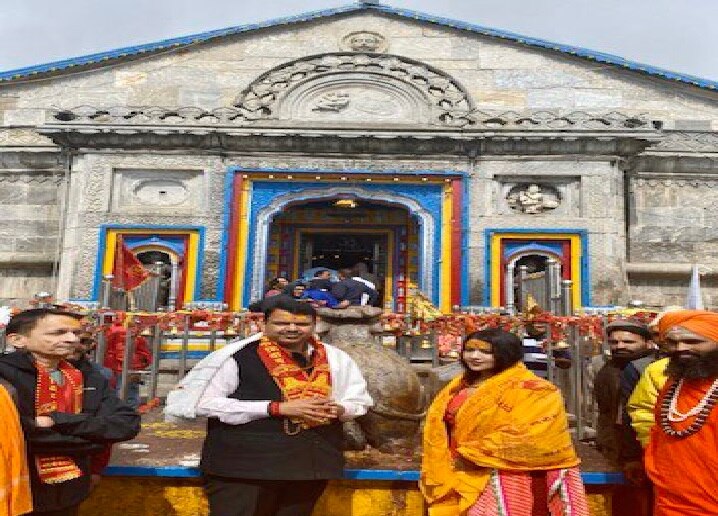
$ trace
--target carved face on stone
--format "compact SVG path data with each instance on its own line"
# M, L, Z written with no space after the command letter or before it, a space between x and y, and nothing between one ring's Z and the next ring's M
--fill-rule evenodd
M356 35L350 39L350 44L351 48L355 51L367 51L371 52L376 50L380 47L380 42L379 38L375 35L366 33Z
M341 43L342 48L356 52L363 52L378 53L386 50L386 41L384 37L378 33L367 31L361 31L348 34L343 39Z

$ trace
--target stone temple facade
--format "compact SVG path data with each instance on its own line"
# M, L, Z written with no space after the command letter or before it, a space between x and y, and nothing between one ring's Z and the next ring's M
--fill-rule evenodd
M573 280L575 306L619 305L638 298L650 305L682 304L692 264L701 264L706 305L718 306L718 202L710 197L718 188L718 83L656 69L612 56L371 3L363 3L250 26L243 26L0 73L0 301L21 305L37 291L51 291L60 299L97 300L101 275L111 272L119 239L144 261L164 261L175 306L191 301L219 299L238 309L261 295L264 282L277 274L295 277L318 266L334 268L362 260L378 278L385 307L402 311L408 285L414 282L444 311L455 305L507 305L514 271L522 264L540 270L547 257L559 261L563 278Z

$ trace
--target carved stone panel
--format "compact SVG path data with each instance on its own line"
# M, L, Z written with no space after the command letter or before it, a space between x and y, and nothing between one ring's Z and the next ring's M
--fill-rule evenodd
M389 46L385 37L377 32L369 31L356 31L350 33L343 37L340 43L340 49L346 51L377 53L382 53L386 51Z
M559 207L561 203L561 198L556 188L536 183L532 183L527 185L517 185L510 190L506 198L507 202L511 208L518 212L531 215L536 215L553 210Z
M399 81L389 78L376 79L356 74L347 74L340 77L322 78L299 87L280 104L279 117L288 120L304 120L351 123L404 124L429 123L429 111L425 99L419 91Z
M355 53L327 54L306 58L285 64L270 71L261 76L239 95L234 104L242 118L249 120L269 120L288 117L287 105L294 106L299 105L298 99L314 90L318 95L308 109L309 113L319 114L350 112L344 110L358 106L370 107L370 111L386 113L388 105L399 102L403 95L417 100L429 114L425 123L442 126L465 126L474 123L466 117L473 107L467 92L452 78L422 63L398 56ZM377 118L366 114L361 119L351 118L354 123L361 121L370 124ZM327 87L331 84L333 89L322 89L319 85Z
M204 175L202 171L156 170L115 170L113 180L111 208L113 212L136 213L177 213L202 212L206 209Z
M579 182L576 178L559 176L533 177L495 177L495 183L498 205L497 210L498 214L508 215L539 216L579 216Z

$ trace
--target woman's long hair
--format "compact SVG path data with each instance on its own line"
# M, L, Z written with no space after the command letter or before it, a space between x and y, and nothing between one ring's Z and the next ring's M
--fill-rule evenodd
M469 333L465 338L462 345L460 359L465 371L465 379L469 382L477 379L481 373L472 371L469 369L463 356L465 344L470 340L481 340L491 344L491 352L494 357L494 367L491 371L492 375L499 373L514 365L522 360L524 355L523 348L523 344L520 338L515 334L498 329L492 328Z

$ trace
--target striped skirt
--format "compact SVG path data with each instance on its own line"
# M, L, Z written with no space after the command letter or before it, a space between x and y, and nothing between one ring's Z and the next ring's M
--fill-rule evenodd
M529 472L492 470L490 481L476 502L468 511L467 516L589 516L588 504L578 468Z

